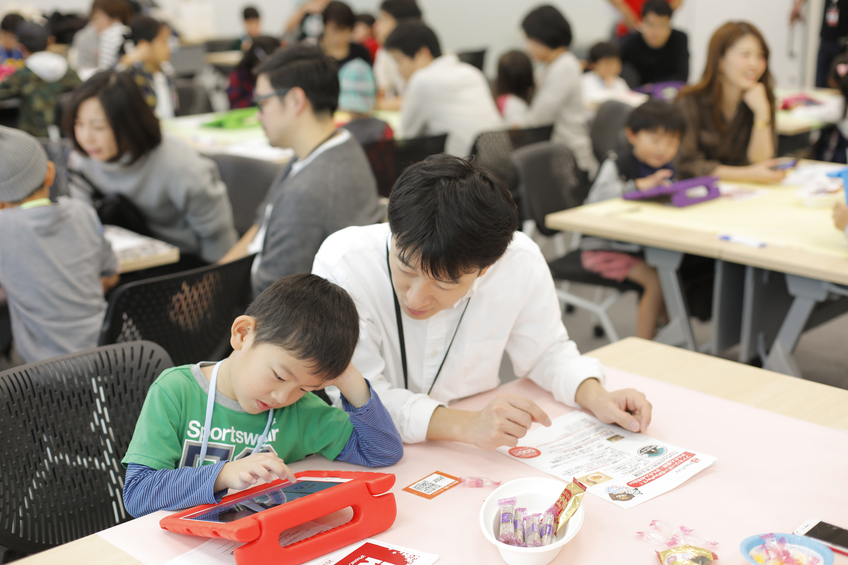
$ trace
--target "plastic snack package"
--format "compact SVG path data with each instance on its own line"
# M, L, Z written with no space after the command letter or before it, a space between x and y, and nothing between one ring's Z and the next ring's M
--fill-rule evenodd
M541 546L540 525L540 514L536 514L526 516L524 521L525 535L525 541L526 547L537 547Z
M717 555L710 550L688 545L681 545L672 548L657 552L658 557L662 565L708 565L718 559Z
M551 544L554 539L554 525L556 522L556 516L553 507L551 507L543 513L540 526L541 544L543 546Z
M498 541L508 544L515 544L514 517L514 513L516 502L516 497L510 497L508 498L500 499L498 503L500 507L499 513L500 517L500 525Z
M460 480L463 485L469 487L473 488L496 487L501 485L503 481L495 481L488 478L480 477L462 477Z
M572 482L567 485L553 505L553 510L556 517L555 528L554 527L557 536L568 521L578 509L582 501L583 496L587 488L574 478Z
M694 535L694 530L688 527L654 519L646 531L637 532L637 537L642 540L655 545L669 548L681 545L691 545L697 547L715 547L719 543Z
M521 547L525 547L524 518L526 514L526 508L516 508L514 512L514 527L515 545Z
M758 563L764 565L820 565L821 561L817 556L811 554L804 548L793 544L787 543L785 538L778 538L773 534L766 534L761 536L765 543L750 550L749 555Z

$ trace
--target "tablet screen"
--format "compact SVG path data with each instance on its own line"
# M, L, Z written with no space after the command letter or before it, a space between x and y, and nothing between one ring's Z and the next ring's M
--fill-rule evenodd
M249 498L238 499L227 504L217 506L185 517L189 520L229 523L281 505L287 502L301 498L334 487L348 480L318 480L304 479L294 484L286 483L255 494Z

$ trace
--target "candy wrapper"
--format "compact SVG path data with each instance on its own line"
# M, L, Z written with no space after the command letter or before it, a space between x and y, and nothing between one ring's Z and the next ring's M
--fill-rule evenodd
M525 517L524 525L525 529L525 541L526 547L537 547L541 546L540 525L540 514L536 514L530 515Z
M556 522L556 516L553 507L551 507L543 513L541 520L540 531L542 545L548 545L552 543L554 539L554 525Z
M710 550L688 545L682 545L661 551L656 551L662 565L708 565L718 559L717 555Z
M469 487L473 488L496 487L501 485L503 481L495 481L488 478L478 477L462 477L460 480L463 485Z
M689 545L708 548L718 546L717 542L711 541L694 534L694 530L685 526L673 524L669 522L656 520L652 521L648 530L637 532L637 537L652 544L668 548L674 547L680 545Z
M818 557L809 552L806 548L787 543L785 538L778 538L773 534L766 534L759 537L763 538L764 544L756 547L751 550L749 554L757 563L764 565L820 565L821 561Z
M586 487L578 481L575 478L562 492L553 506L554 513L556 517L555 528L556 536L561 535L562 530L581 504L583 496L586 491Z
M500 525L498 541L508 544L515 544L514 513L516 501L515 497L499 499L498 503L500 507L499 511L500 519Z
M524 517L526 513L526 508L516 508L514 512L514 527L515 545L524 547L525 545Z

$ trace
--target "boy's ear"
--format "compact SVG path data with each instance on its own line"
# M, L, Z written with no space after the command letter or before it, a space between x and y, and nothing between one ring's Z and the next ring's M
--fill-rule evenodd
M234 350L240 350L244 348L248 340L248 336L254 332L256 325L256 321L253 317L245 315L240 315L233 323L231 329L231 338L230 342L231 346Z
M631 145L635 145L636 134L629 128L625 128L625 134L626 138Z
M53 184L55 180L56 172L54 163L51 161L47 162L48 167L45 176L44 183L42 188L50 188Z

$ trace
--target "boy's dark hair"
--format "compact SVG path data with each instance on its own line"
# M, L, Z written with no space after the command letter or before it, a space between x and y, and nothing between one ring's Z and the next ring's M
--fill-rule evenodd
M653 131L663 130L667 133L678 133L682 135L687 127L685 115L680 107L658 99L651 99L633 110L626 121L626 127L635 134L642 130Z
M97 10L103 11L108 16L113 19L118 20L124 25L128 24L133 13L132 8L127 0L94 0L91 10L92 13Z
M373 15L367 13L357 14L355 19L356 23L363 23L370 27L374 25L376 20Z
M302 89L310 103L315 114L324 113L333 114L337 108L340 88L339 84L337 63L331 58L325 55L318 47L301 44L297 44L277 50L263 61L254 71L255 76L266 74L274 90L298 87Z
M15 34L18 27L21 23L25 21L25 18L19 14L15 13L8 13L0 22L0 30L7 32L11 34Z
M590 49L588 58L589 62L593 64L605 58L620 58L620 50L618 44L611 42L601 42L596 44Z
M162 139L159 121L145 100L137 84L128 74L111 71L105 71L95 74L74 91L67 109L63 113L63 128L78 152L86 155L75 136L75 125L80 105L88 99L97 98L101 104L116 141L118 153L111 161L117 161L125 155L130 155L130 165L159 145Z
M299 274L282 278L263 291L248 307L245 315L253 317L256 323L254 345L268 344L280 347L299 360L309 363L311 372L323 380L330 380L339 376L349 366L359 338L359 316L353 300L344 289L316 275L310 274Z
M395 20L399 22L406 19L422 19L422 13L420 8L415 0L384 0L380 5L380 10L385 12L392 16Z
M556 7L549 5L543 5L532 10L522 21L522 28L527 37L545 45L553 50L561 47L568 47L572 41L572 31L569 23L563 14Z
M498 95L513 94L529 103L535 84L532 62L527 54L518 50L513 50L502 55L499 59L496 84L496 91Z
M661 17L667 17L671 18L673 13L673 9L667 0L647 0L643 6L642 11L642 15L643 19L648 13L653 13Z
M518 226L517 207L509 191L501 181L488 171L466 160L446 154L433 155L407 168L397 181L391 193L388 208L388 220L400 261L410 264L419 263L421 271L435 279L446 281L456 280L473 271L479 271L493 264L504 254Z
M356 22L355 14L351 8L346 4L337 0L333 0L327 4L323 12L323 22L325 26L332 22L337 28L352 30Z
M280 48L280 41L274 37L266 36L260 36L252 39L250 48L245 53L237 67L251 71L262 61Z
M258 9L253 6L246 6L243 11L243 20L260 19L260 15Z
M49 44L49 32L46 27L34 22L28 21L23 21L17 28L16 32L18 43L30 54L41 52L46 50Z
M136 45L141 41L152 42L159 34L165 24L159 20L146 16L136 16L132 21L130 26L132 43Z
M383 47L387 50L395 50L399 51L410 58L414 58L422 47L426 47L430 52L433 58L440 57L442 53L439 41L434 31L422 22L417 20L407 20L399 23L395 29L388 36Z

